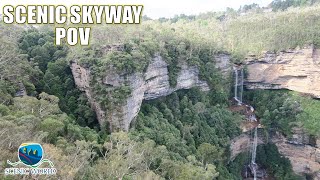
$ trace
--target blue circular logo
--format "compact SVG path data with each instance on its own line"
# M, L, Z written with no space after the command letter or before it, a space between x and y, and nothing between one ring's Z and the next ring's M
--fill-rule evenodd
M43 156L43 149L41 145L37 143L24 143L22 144L21 144L18 150L18 156L21 162L26 165L33 166L37 164L42 160Z

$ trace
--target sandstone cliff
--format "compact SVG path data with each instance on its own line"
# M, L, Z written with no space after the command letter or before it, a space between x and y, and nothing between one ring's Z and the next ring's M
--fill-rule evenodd
M283 51L279 53L267 52L259 57L255 56L251 56L247 58L246 62L248 69L248 77L245 84L248 89L287 89L295 91L309 94L316 98L320 98L320 49L315 49L314 46L308 46L308 47L292 49L292 50Z
M294 130L296 134L293 134L293 138L287 139L281 135L279 133L270 139L277 146L280 153L289 159L292 165L294 172L298 174L313 174L320 179L320 139L316 140L316 144L312 145L313 146L309 145L309 137L304 133L300 131ZM250 138L247 134L243 134L236 138L231 141L231 161L239 154L243 152L248 152L250 149ZM258 139L258 144L265 143L260 136Z
M108 73L103 79L101 83L113 87L119 87L123 85L125 81L131 90L131 94L129 96L121 106L112 108L111 112L106 112L96 101L89 83L90 83L90 70L82 67L74 60L71 64L71 68L75 81L75 82L79 89L85 92L93 108L96 112L99 123L103 125L107 120L110 124L112 130L120 129L125 131L129 130L131 124L134 120L138 113L143 100L149 100L168 95L177 90L182 89L189 89L193 87L198 87L204 91L208 91L209 87L207 83L199 79L199 71L197 67L193 66L188 66L185 62L179 65L181 69L178 75L176 87L170 87L168 72L168 65L161 56L157 55L151 61L147 68L146 72L142 73L133 73L125 78L111 70ZM214 58L219 69L225 74L231 71L230 59L229 55L221 54Z
M252 146L252 140L251 140L249 135L246 133L247 134L242 134L239 136L231 140L231 144L230 147L231 153L230 160L233 161L236 157L238 155L243 152L247 152L251 150ZM264 143L261 138L258 138L258 144L262 144Z
M313 174L320 178L320 148L320 144L316 144L316 146L311 146L307 144L293 144L281 135L277 135L279 136L272 138L273 143L275 143L280 153L289 159L292 165L294 172L298 174ZM295 136L301 136L296 134ZM305 137L300 137L303 138Z

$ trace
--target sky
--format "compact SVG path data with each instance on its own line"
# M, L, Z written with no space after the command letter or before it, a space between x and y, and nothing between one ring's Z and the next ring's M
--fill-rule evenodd
M174 0L112 0L40 0L14 0L16 1L8 0L1 0L0 2L1 8L0 12L2 15L2 10L4 5L32 5L36 4L59 5L64 5L69 6L75 4L88 4L86 5L95 4L105 5L114 4L140 4L144 5L143 15L146 15L154 19L158 18L163 17L169 18L179 14L194 15L211 11L222 11L229 7L237 9L241 6L248 4L257 3L262 7L267 5L273 0Z

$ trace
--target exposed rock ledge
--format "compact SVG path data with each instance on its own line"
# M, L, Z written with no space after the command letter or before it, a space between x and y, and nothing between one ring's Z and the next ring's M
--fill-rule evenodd
M233 161L236 157L238 155L243 152L247 152L251 150L252 147L251 144L250 136L247 134L241 134L241 135L231 140L231 146L230 144L231 153L230 160ZM262 144L264 143L259 137L258 140L258 144Z
M277 54L272 52L268 52L264 53L262 57L258 57L254 56L249 57L246 62L248 67L248 77L246 81L246 87L249 89L287 89L295 91L309 94L316 98L320 98L320 49L315 49L314 46L309 46L301 49L297 48L293 50L289 50L281 52Z
M315 174L319 179L320 177L320 147L319 149L320 144L315 145L318 147L309 146L311 145L302 144L298 145L290 143L283 137L281 136L276 137L278 138L273 138L272 140L276 145L277 146L280 153L289 159L292 165L294 172L298 174Z
M130 125L137 115L143 100L149 100L168 95L177 90L182 89L189 89L193 87L198 87L204 91L208 91L209 87L207 83L199 79L199 71L197 67L193 66L189 66L186 64L180 64L181 70L177 78L177 84L175 88L170 87L167 64L161 56L155 56L150 63L145 73L135 73L124 78L124 77L110 70L101 83L113 87L118 87L123 85L125 81L131 87L131 93L123 105L119 107L114 107L111 112L107 112L97 103L92 94L93 94L89 84L90 80L90 70L82 67L75 62L71 62L71 68L75 82L79 89L85 92L93 108L96 112L99 123L102 124L108 120L112 131L119 129L126 131L129 130ZM222 54L215 57L217 66L223 73L227 73L230 68L229 55Z
M301 175L306 174L314 174L318 178L320 178L320 139L317 141L315 146L311 146L307 144L303 144L303 136L296 139L294 144L288 142L292 142L292 140L289 141L281 135L278 134L270 140L277 146L280 153L289 159L292 165L294 172ZM250 149L250 140L248 134L243 134L236 138L231 141L231 160L234 160L235 157L242 152L248 152ZM259 137L258 139L258 144L265 143ZM301 134L295 134L295 136L301 136Z

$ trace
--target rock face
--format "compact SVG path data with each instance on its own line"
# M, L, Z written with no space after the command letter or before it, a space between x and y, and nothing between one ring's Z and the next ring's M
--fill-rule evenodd
M235 159L236 156L243 152L247 152L251 150L252 146L251 147L252 141L251 139L250 141L250 136L247 134L243 134L237 137L232 140L231 139L230 151L231 149L231 154L230 159L231 161ZM263 144L264 142L260 139L262 138L258 138L258 144Z
M100 124L101 124L103 119L105 118L105 114L103 110L101 108L99 104L100 103L97 103L93 97L92 92L90 86L90 71L87 69L82 67L75 62L73 61L70 66L75 82L75 83L79 89L85 93L88 99L88 100L91 104L92 109L96 112L97 118Z
M302 49L298 48L291 50L283 51L277 54L272 52L268 52L264 53L262 57L250 56L246 61L248 68L248 77L245 84L248 89L287 89L295 91L309 94L316 98L320 98L320 49L315 49L314 46L309 46Z
M299 133L297 134L293 134L293 139L287 139L278 133L270 139L277 146L280 153L289 159L292 165L294 172L301 175L306 174L312 174L320 178L320 144L320 140L315 141L318 143L313 146L308 145L309 140L305 136L305 134L301 132L301 129L295 129L293 133ZM239 154L243 152L247 152L251 149L250 143L250 139L247 134L243 134L231 141L231 147L230 145L231 153L231 161ZM258 144L266 143L259 136L258 140Z
M190 67L185 64L180 65L181 69L178 75L177 84L175 88L170 87L168 73L167 64L160 56L156 56L153 60L148 67L144 77L145 81L144 85L145 87L144 95L144 99L148 100L153 99L164 96L166 96L177 90L182 89L189 89L193 87L200 87L200 89L204 91L208 91L209 87L205 81L201 81L198 76L200 71L195 67Z
M275 143L280 153L289 159L292 165L294 172L298 174L311 174L318 175L316 174L320 172L320 148L319 148L305 144L300 144L292 143L280 135L276 136L278 137L272 138L273 143Z
M113 131L119 129L126 131L128 131L131 124L137 115L143 100L149 100L168 95L177 90L182 89L189 89L193 87L198 87L204 91L208 91L209 87L207 83L199 79L199 71L197 67L193 66L188 66L185 62L179 65L181 69L178 75L176 87L170 87L167 64L159 54L152 59L145 73L134 73L125 77L112 71L108 71L108 74L103 78L102 83L111 87L120 87L125 83L131 88L131 93L122 105L118 107L114 107L111 112L107 112L101 108L93 96L92 90L89 85L90 81L90 70L80 66L75 62L70 63L75 82L79 89L85 92L93 108L96 112L100 124L104 123L108 120ZM231 68L228 55L220 55L215 57L217 64L217 68L221 69L221 71L225 73Z
M15 97L20 97L27 96L27 92L25 87L23 83L21 82L18 83L19 88L20 89L16 92Z

